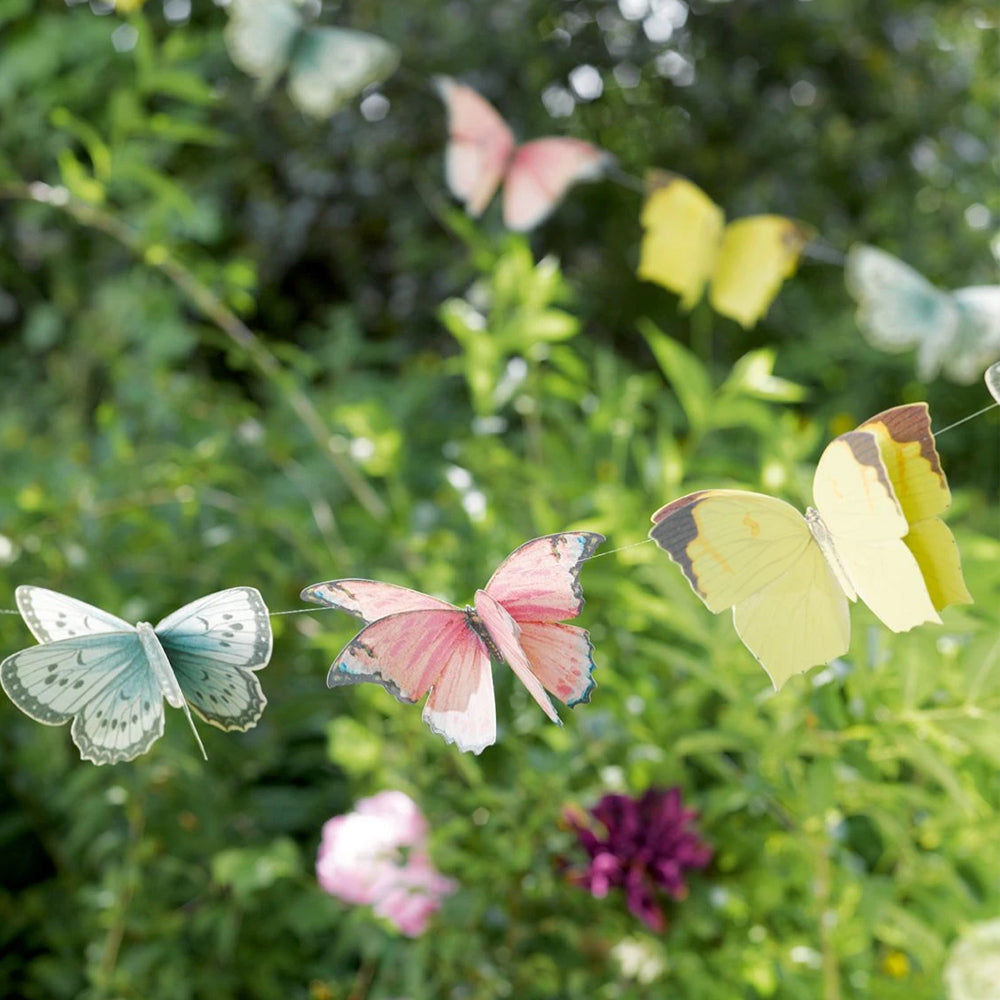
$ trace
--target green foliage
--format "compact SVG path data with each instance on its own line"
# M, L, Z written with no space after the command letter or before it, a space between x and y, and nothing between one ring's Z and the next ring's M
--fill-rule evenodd
M405 69L385 87L392 113L374 122L352 109L321 125L302 117L279 89L259 104L224 50L224 11L197 3L188 22L166 22L157 4L97 17L87 5L0 0L0 389L0 592L31 582L72 594L131 619L155 619L198 595L236 584L258 585L274 611L294 608L305 583L357 574L464 601L526 537L574 527L602 531L613 549L643 540L651 510L692 488L736 485L808 503L813 464L826 439L893 403L928 397L938 428L986 403L979 389L915 383L911 357L877 355L857 335L839 268L814 263L788 283L768 317L748 335L703 307L684 317L670 294L635 280L639 196L613 184L582 186L532 239L499 234L493 207L480 225L445 207L441 170L444 115L422 82L432 71L463 74L496 101L524 136L564 131L602 143L633 173L655 164L688 173L733 215L766 209L802 217L837 248L859 238L885 245L948 286L996 280L985 231L965 225L971 203L997 213L997 52L985 4L726 3L675 5L668 41L608 2L542 3L348 4L334 18L401 44ZM723 616L711 616L661 551L639 544L584 565L583 581L598 666L594 696L553 727L506 672L497 672L499 743L476 758L460 755L378 687L326 691L323 674L356 625L336 613L275 617L275 658L260 677L270 703L256 730L230 735L202 726L206 765L177 712L148 756L110 769L81 764L64 729L43 728L0 701L0 994L28 998L450 998L541 997L940 998L942 961L959 928L999 910L1000 651L997 412L947 433L938 443L955 492L951 517L976 605L946 611L944 627L891 636L859 606L850 656L773 691ZM681 786L717 856L670 912L666 937L646 933L615 894L595 900L570 883L579 856L560 814L617 787L639 792L651 784ZM430 818L436 865L461 883L426 936L413 942L319 891L311 871L322 823L361 796L395 786L413 795ZM585 62L601 71L606 93L554 122L539 99ZM11 652L30 642L16 615L0 616L0 648Z

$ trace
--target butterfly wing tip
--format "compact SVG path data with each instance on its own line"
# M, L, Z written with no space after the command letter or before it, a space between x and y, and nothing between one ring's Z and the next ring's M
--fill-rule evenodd
M478 757L487 747L494 745L496 741L495 737L485 742L464 741L455 734L437 726L429 719L425 717L424 721L431 732L440 737L447 743L454 745L461 753L472 753Z
M350 685L358 682L358 679L352 675L339 664L334 664L329 668L326 680L327 688L333 688Z
M455 82L451 77L444 74L435 74L431 79L432 85L442 99L447 99L448 94Z
M325 605L327 602L317 593L320 587L324 586L324 584L313 584L302 589L299 595L300 599L312 603Z
M572 709L581 704L586 704L590 702L592 694L597 685L595 680L591 677L587 686L583 692L579 696L572 700L566 702L567 706Z

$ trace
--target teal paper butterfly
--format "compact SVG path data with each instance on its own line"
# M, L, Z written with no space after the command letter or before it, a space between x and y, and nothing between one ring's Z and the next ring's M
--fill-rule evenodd
M1000 286L974 286L951 291L941 291L918 272L894 256L871 246L856 243L848 252L845 267L846 288L858 303L857 321L867 340L878 349L897 352L917 347L917 376L926 382L941 372L956 383L969 384L980 378L986 365L1000 357Z
M381 81L393 73L399 62L399 50L382 38L365 32L311 24L309 14L319 14L319 4L296 0L232 0L225 35L226 46L235 65L258 81L258 92L266 95L285 71L290 98L303 113L319 118L327 117L371 84Z
M224 730L247 730L257 723L267 702L254 672L266 666L271 656L272 635L267 607L256 588L238 587L214 593L186 605L154 626L140 621L136 626L74 598L40 587L18 586L15 597L21 615L40 645L17 652L0 663L0 684L16 706L39 723L61 725L72 719L71 735L83 758L104 765L130 760L145 752L162 735L164 726L163 698L172 706L183 709L194 732L188 704L203 720Z

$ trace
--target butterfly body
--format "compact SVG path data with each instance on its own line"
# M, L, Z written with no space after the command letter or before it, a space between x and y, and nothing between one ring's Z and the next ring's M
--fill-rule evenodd
M146 622L138 622L135 627L140 644L164 698L173 708L181 708L184 703L184 696L175 674L170 666L167 656L151 624Z
M244 730L256 724L267 702L253 672L265 667L270 657L272 639L267 609L257 589L242 587L210 594L178 610L154 626L144 621L135 625L76 599L43 588L18 586L15 597L23 618L40 644L7 657L0 666L0 684L14 703L31 718L48 725L60 725L72 719L71 735L83 758L101 764L130 760L147 750L162 734L164 725L163 700L184 711L191 722L189 706L208 723L225 730Z
M894 632L906 631L925 622L940 622L938 611L948 604L971 601L963 582L954 538L939 516L951 499L934 446L926 404L913 404L888 410L829 443L817 466L813 487L814 505L803 515L785 501L744 490L703 490L681 498L655 512L650 536L676 561L699 597L715 613L732 607L736 632L766 670L777 688L795 674L846 653L850 639L848 602L859 598Z
M445 157L447 183L454 196L464 203L468 213L474 217L481 215L503 181L503 219L507 228L522 231L533 229L550 214L572 184L599 176L611 160L610 154L587 142L576 138L546 137L518 145L510 128L494 107L474 90L448 77L438 77L434 82L448 112L449 139Z
M835 541L821 514L815 507L809 506L805 512L805 520L812 536L826 560L829 568L849 600L854 601L857 597L857 592L851 581L849 573L838 552Z
M463 749L478 753L495 741L496 723L492 663L507 663L552 722L560 722L548 693L571 706L588 699L593 686L592 646L585 630L559 621L578 615L583 603L578 580L579 566L604 538L598 534L579 532L547 536L527 542L507 558L465 608L399 586L368 580L337 580L306 587L302 598L345 610L367 623L332 662L326 682L331 688L370 680L380 684L400 701L414 703L427 696L422 716L431 729Z

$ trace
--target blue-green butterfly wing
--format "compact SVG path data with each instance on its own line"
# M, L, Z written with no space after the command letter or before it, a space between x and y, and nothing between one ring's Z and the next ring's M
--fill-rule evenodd
M211 594L183 607L157 624L155 632L167 656L187 701L204 720L224 730L247 730L256 724L267 702L254 672L266 666L271 656L272 638L268 610L258 590L250 587L237 587Z
M225 43L234 65L258 81L258 89L261 94L267 93L286 69L302 27L302 16L296 4L287 0L232 0L229 9L229 20L224 33Z
M960 321L953 350L943 362L943 372L952 380L962 384L971 384L981 378L984 370L990 363L1000 359L1000 286L971 286L959 289L952 293L960 312Z
M132 759L146 751L163 734L164 716L161 690L135 630L128 626L128 631L112 631L70 637L32 647L9 656L0 665L0 684L14 703L32 719L48 725L60 725L73 718L71 734L83 758L98 764L110 764Z
M130 631L134 628L130 623L82 601L48 589L29 585L17 586L15 594L16 603L23 619L32 633L39 642L46 643L82 635L119 631Z
M953 296L937 288L916 270L894 256L872 246L857 243L849 249L845 264L846 288L858 303L857 322L869 343L880 350L898 352L917 346L917 370L920 378L926 380L936 376L953 348L961 317L959 308Z
M357 30L318 26L305 29L296 44L289 69L288 88L291 99L303 113L319 118L327 117L356 96L366 87L390 76L399 64L399 51L395 46L378 36Z

